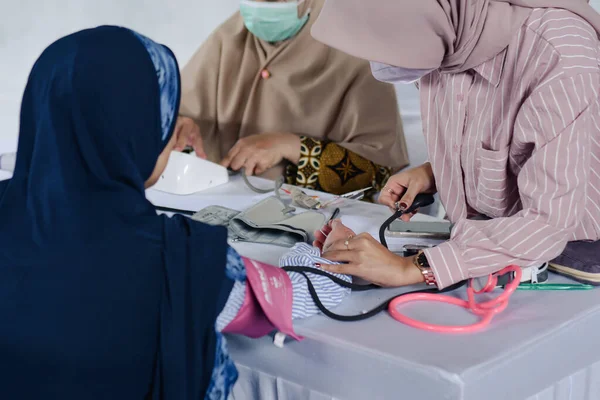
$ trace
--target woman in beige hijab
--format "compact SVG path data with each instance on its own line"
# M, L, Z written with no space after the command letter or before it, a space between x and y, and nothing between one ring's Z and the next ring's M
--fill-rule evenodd
M235 170L245 169L247 174L261 175L273 179L285 173L288 184L339 194L381 184L393 172L409 164L401 121L398 111L394 88L377 81L371 75L369 63L319 43L310 36L310 29L323 5L323 0L290 1L244 1L240 2L240 11L215 30L182 71L182 101L178 129L188 132L200 131L204 149L195 148L198 154Z
M350 0L327 0L320 17L312 30L314 37L324 43L358 57L370 60L373 74L382 81L398 83L418 82L421 95L421 110L429 157L429 163L391 177L379 200L393 209L407 209L419 192L438 192L454 228L449 241L408 258L395 256L369 235L354 236L340 223L334 224L335 236L346 238L329 247L323 256L347 264L323 267L330 271L355 275L386 286L400 286L423 282L443 288L457 282L494 273L509 265L534 268L551 261L555 270L585 279L594 279L600 260L600 73L600 15L583 0ZM321 233L317 245L325 241Z

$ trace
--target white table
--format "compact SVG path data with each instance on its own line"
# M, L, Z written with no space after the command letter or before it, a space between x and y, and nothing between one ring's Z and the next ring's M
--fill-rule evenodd
M301 342L287 342L283 350L274 346L270 337L255 340L237 336L229 336L229 346L241 374L234 391L234 399L284 400L373 399L521 400L600 400L600 348L596 348L595 337L600 328L600 289L592 291L570 292L516 292L507 311L495 319L487 331L473 335L440 335L412 329L393 320L385 313L363 322L344 323L317 316L295 323L295 330L306 339ZM199 194L183 197L148 191L148 198L156 204L169 207L196 210L215 204L242 210L265 196L256 195L235 178L227 185ZM379 224L390 214L385 207L357 202L342 209L341 218L356 231L367 231L376 236ZM408 315L436 323L460 324L474 321L467 312L442 305L414 304L406 310ZM354 293L336 311L343 314L357 313L377 304L401 290L379 290L365 293ZM271 246L238 243L235 247L244 255L274 264L285 249ZM10 176L0 171L0 180ZM552 280L561 281L566 279L552 276Z
M237 336L229 338L229 346L240 371L240 378L234 390L235 399L285 400L358 399L397 399L420 400L438 399L491 400L545 399L562 400L600 399L600 348L596 348L595 337L600 328L600 289L591 291L551 292L516 292L507 311L494 319L491 327L482 333L470 335L443 335L424 332L402 325L383 313L367 321L344 323L317 316L294 324L296 331L306 339L301 342L287 342L283 349L275 347L270 337L254 340ZM149 191L148 196L153 203L169 207L196 210L215 204L242 210L262 198L246 188L240 180L234 179L229 184L200 194L182 197ZM390 215L385 207L358 202L342 209L341 216L344 222L356 231L367 231L376 236L380 223ZM465 311L440 304L414 304L405 309L408 315L436 323L460 324L474 321L473 317ZM368 309L401 290L394 289L352 294L336 311L343 314L356 313ZM236 244L236 248L244 255L274 264L285 249L264 245ZM551 280L560 281L565 279L552 275Z

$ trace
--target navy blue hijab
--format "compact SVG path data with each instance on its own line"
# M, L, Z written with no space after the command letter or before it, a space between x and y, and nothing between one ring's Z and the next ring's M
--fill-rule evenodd
M126 29L114 27L102 27L79 32L56 41L44 51L34 66L23 97L17 160L13 178L0 184L0 392L5 399L203 399L210 385L215 362L222 362L214 321L226 302L232 283L225 275L227 246L225 229L203 225L181 217L160 218L145 197L144 186L173 131L179 104L179 75L175 58L168 49Z

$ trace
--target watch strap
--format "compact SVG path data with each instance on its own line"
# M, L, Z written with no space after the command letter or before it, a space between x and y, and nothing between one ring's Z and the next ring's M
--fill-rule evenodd
M414 259L414 263L417 268L419 268L425 280L425 283L429 286L433 286L438 285L432 270L429 264L426 256L423 251L420 251Z

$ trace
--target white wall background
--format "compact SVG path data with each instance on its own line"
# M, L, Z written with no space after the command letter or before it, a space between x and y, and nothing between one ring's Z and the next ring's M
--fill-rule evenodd
M44 48L59 37L84 28L107 24L127 26L171 47L183 65L211 31L237 9L238 0L0 0L0 153L15 150L17 145L18 118L21 96L31 67ZM403 117L412 163L416 164L425 160L425 152L419 116L419 105L416 88L412 85L398 87L399 102ZM600 0L591 0L594 6L600 10Z
M127 26L169 46L176 54L181 64L185 63L210 32L235 11L239 0L16 0L0 0L0 152L16 149L16 143L20 102L30 69L41 52L51 43L60 37L78 30L105 24Z
M183 66L212 30L236 10L239 0L16 0L0 0L0 153L15 150L17 145L18 117L21 98L30 69L41 52L57 38L81 29L106 24L127 26L169 46L175 53ZM414 162L423 161L426 156L422 137L416 88L411 86L399 88L399 95L412 158Z

